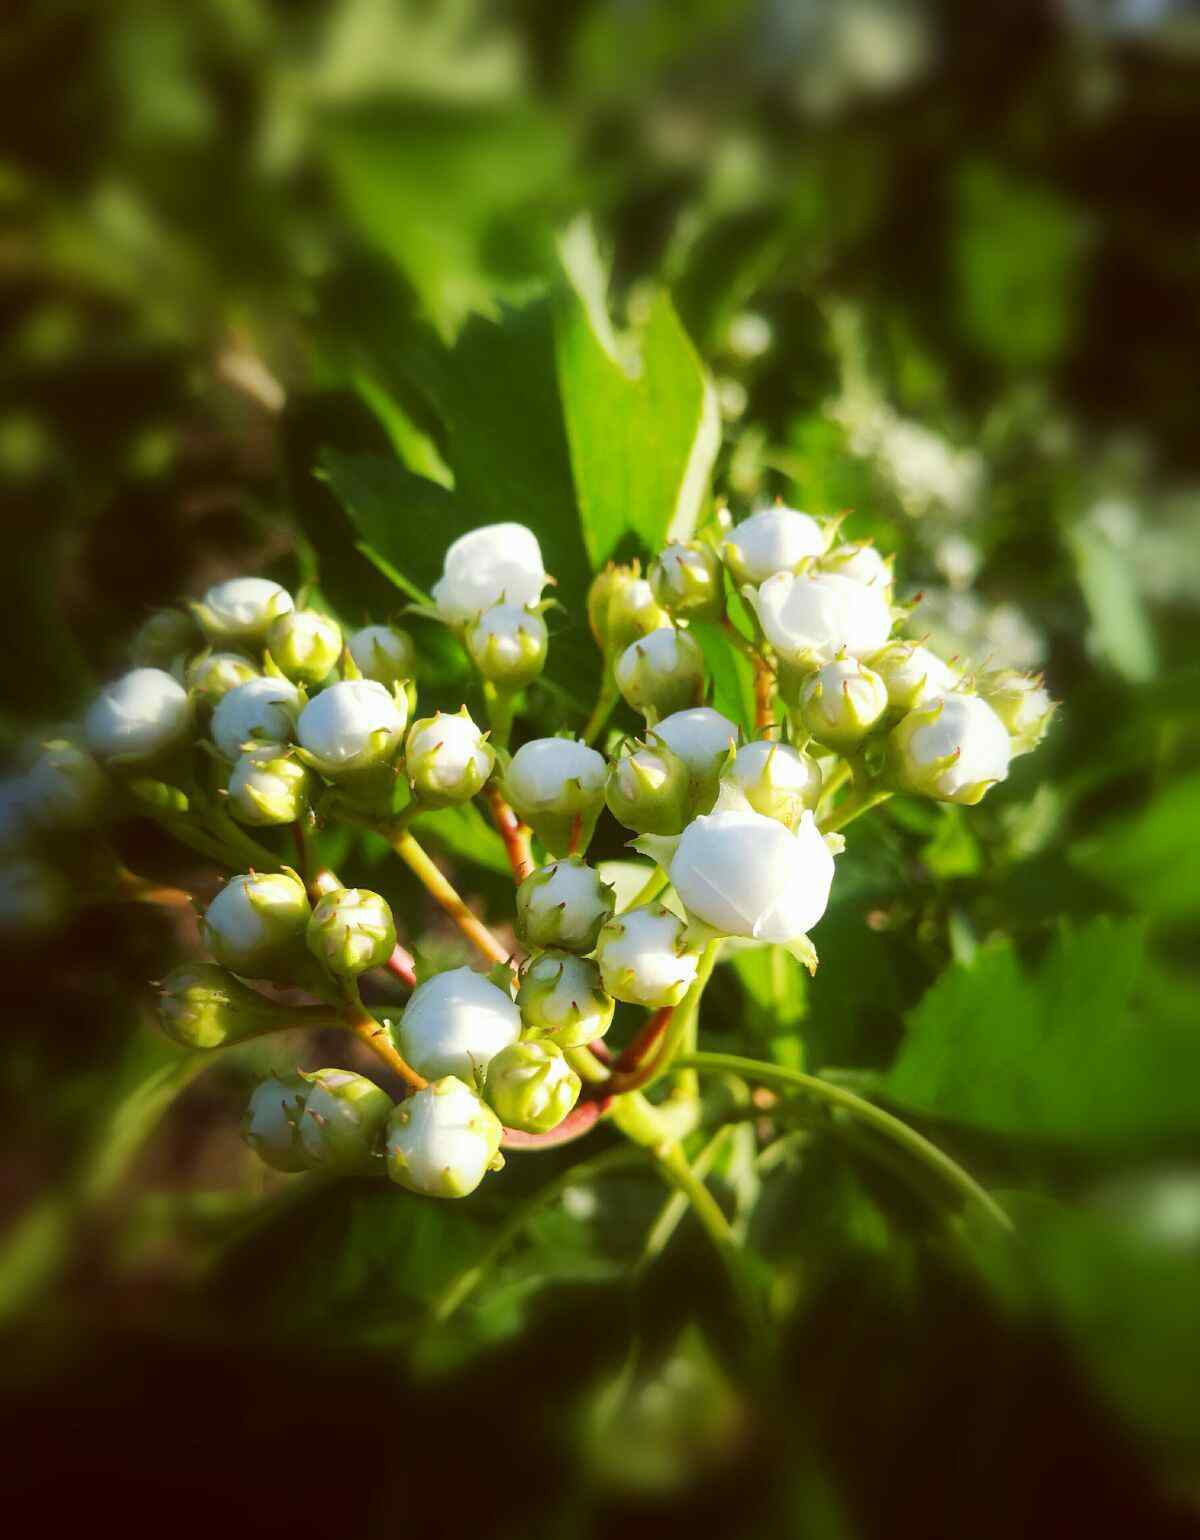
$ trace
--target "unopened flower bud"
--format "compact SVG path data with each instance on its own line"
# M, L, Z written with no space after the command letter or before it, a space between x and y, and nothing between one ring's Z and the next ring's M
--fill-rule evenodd
M498 1169L504 1163L499 1148L504 1129L493 1111L467 1084L453 1076L444 1076L400 1103L389 1116L385 1139L387 1170L391 1180L415 1193L436 1198L460 1198L472 1193L489 1170Z
M561 1048L582 1046L603 1037L611 1024L616 1003L603 989L598 964L562 950L547 950L531 960L523 970L517 1000L528 1037L549 1038Z
M516 523L503 523L477 528L455 541L446 552L443 574L431 591L440 616L448 624L460 627L495 605L513 605L523 608L536 604L549 580L543 566L540 546L531 529Z
M59 929L70 918L72 895L66 879L56 866L35 855L10 854L0 862L0 936L47 935Z
M866 586L875 588L890 601L894 585L892 560L881 555L871 543L863 541L837 545L822 558L819 565L822 573L840 576Z
M293 1173L309 1169L309 1163L301 1138L301 1124L308 1087L300 1075L270 1076L262 1081L251 1095L242 1124L242 1136L251 1149L268 1165L277 1170Z
M467 801L480 790L491 774L496 754L464 707L458 714L440 713L414 722L408 733L405 749L405 768L415 796L427 806L436 807Z
M732 763L723 774L723 779L737 788L755 812L778 821L793 830L797 828L805 811L815 810L822 791L822 771L814 758L776 740L756 740L739 749Z
M304 938L311 911L303 883L295 873L286 870L276 873L255 873L236 875L212 900L200 925L203 943L217 961L237 974L288 982L303 958Z
M217 750L227 761L236 762L249 746L261 744L284 744L293 740L296 734L297 721L304 705L304 697L295 685L286 679L261 676L234 687L218 702L210 726L210 733Z
M542 840L552 855L561 856L586 849L603 804L607 769L603 756L574 738L542 738L525 743L512 758L505 776L506 798L516 812Z
M984 675L979 684L980 694L1010 733L1012 757L1030 752L1043 740L1058 706L1046 690L1041 676L1027 674L1015 669L1002 669Z
M172 676L158 669L142 668L133 670L102 690L87 712L83 726L88 745L101 761L118 766L148 763L181 747L189 739L193 728L193 708L186 691Z
M685 923L663 905L659 904L635 908L609 921L602 930L594 954L605 990L616 999L656 1009L679 1003L696 978L700 949L689 943Z
M894 711L907 712L955 689L961 681L962 673L920 643L896 639L867 659L869 667L882 679L888 694L889 708Z
M577 855L553 862L530 873L517 888L515 928L519 939L528 947L554 947L584 954L594 949L601 926L613 914L615 899L612 887L604 882L597 871Z
M745 589L745 595L754 609L766 637L784 664L800 672L809 672L832 660L840 651L861 659L879 650L886 642L894 622L885 593L842 576L783 573L767 579L758 589Z
M671 543L664 547L650 567L648 575L654 597L673 617L714 621L719 620L724 611L724 588L721 561L713 547L703 541Z
M281 1007L253 990L225 968L214 963L189 962L173 970L162 983L159 1009L160 1023L167 1037L187 1049L210 1050L242 1042L280 1024Z
M342 1173L365 1170L382 1150L384 1130L395 1104L387 1093L363 1075L331 1067L300 1075L306 1087L298 1135L308 1169Z
M396 1032L401 1054L418 1073L431 1080L452 1074L470 1085L483 1076L493 1055L519 1038L521 1030L520 1011L507 992L467 966L434 975L415 989L407 1004Z
M324 689L302 710L297 727L297 736L307 762L332 781L393 762L398 752L408 715L407 695L396 685L390 692L376 681L363 679L337 682Z
M664 743L652 733L647 742L633 747L615 757L610 763L606 793L607 805L620 823L638 833L675 834L681 832L690 814L690 776L684 762Z
M844 751L858 746L882 718L888 706L887 690L880 676L854 659L839 658L825 665L805 680L800 692L799 714L805 729L817 742L834 749Z
M165 608L152 613L135 634L130 649L131 658L138 667L167 668L183 655L194 650L200 641L200 634L192 617L179 609Z
M249 658L238 652L204 650L190 661L185 674L185 682L194 699L209 709L214 708L234 688L259 676L259 670Z
M977 803L991 785L1006 779L1012 748L1008 731L990 705L980 697L953 692L909 712L892 731L888 740L889 765L894 781L904 789L940 800L969 805Z
M640 576L640 564L636 561L627 565L608 564L593 581L588 596L589 622L597 643L609 658L615 658L635 640L670 623L670 616L656 600L649 582Z
M512 691L523 687L540 675L545 665L548 647L548 631L540 614L512 605L497 605L486 611L466 631L466 647L475 665L484 678L505 689Z
M363 677L390 687L413 677L416 661L416 650L411 637L406 631L396 627L376 624L365 626L348 637L347 646L355 664Z
M313 685L321 683L337 664L342 648L342 633L337 623L328 616L311 609L291 609L275 618L268 629L266 644L272 659L285 676L297 683Z
M581 1079L555 1044L543 1041L518 1041L496 1055L489 1066L485 1090L486 1100L504 1126L530 1133L545 1133L558 1126L576 1104L582 1088Z
M291 610L295 604L291 596L279 585L269 580L256 577L238 577L215 585L208 590L201 601L192 603L190 607L205 634L214 645L232 645L253 648L263 645L272 622L279 616Z
M693 815L709 811L717 795L722 771L734 757L739 730L729 719L710 707L697 707L675 713L657 722L650 740L657 745L663 744L683 762L689 777L688 798L689 810Z
M396 933L390 905L379 895L366 889L338 888L324 895L315 906L307 925L307 947L330 973L337 977L350 978L387 962L396 944Z
M819 522L809 515L782 505L763 509L736 525L723 544L722 556L737 584L757 586L778 573L795 573L805 562L821 555L826 550L827 536Z
M293 823L302 818L309 806L313 780L312 774L295 756L289 745L263 744L247 750L238 760L229 777L227 806L230 813L238 822L253 827L269 827Z
M41 753L22 781L22 799L29 818L42 829L52 831L78 831L100 820L111 790L109 781L94 759L76 743L62 738L44 743Z
M699 703L704 687L704 658L699 645L687 632L668 626L655 631L631 644L617 660L613 673L626 703L650 718L665 716Z

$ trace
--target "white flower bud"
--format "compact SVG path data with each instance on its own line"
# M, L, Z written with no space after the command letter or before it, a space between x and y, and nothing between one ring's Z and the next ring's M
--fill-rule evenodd
M692 813L707 812L716 798L721 772L734 756L740 730L728 719L711 707L697 707L674 713L657 723L650 737L650 742L661 742L682 761L689 774L689 805Z
M416 988L409 1000L397 1029L400 1051L413 1068L430 1080L453 1074L470 1085L483 1075L492 1056L521 1036L521 1017L517 1006L505 991L467 966L434 975Z
M719 620L724 610L724 589L721 562L715 550L705 541L669 543L657 556L649 571L649 580L655 599L675 617Z
M253 873L236 875L212 900L200 925L202 941L215 959L236 974L287 982L304 956L304 938L311 911L304 885L293 871L274 873Z
M308 1089L306 1082L298 1075L269 1077L261 1082L251 1095L242 1124L242 1136L251 1149L268 1165L277 1170L293 1173L309 1169L309 1162L301 1137L301 1125Z
M216 652L205 650L190 661L185 674L185 684L195 699L212 709L234 688L259 676L259 671L251 660L241 653L225 651Z
M523 687L539 676L545 665L548 648L548 631L540 614L510 604L492 606L466 632L466 647L476 667L484 678L511 691Z
M289 745L263 744L252 748L241 755L230 774L227 805L230 813L240 823L253 827L269 827L293 823L303 816L309 805L313 779L311 772L296 758Z
M182 746L190 737L193 725L193 706L184 688L166 672L150 668L137 668L103 689L86 714L84 728L87 744L100 760L117 765L146 763Z
M806 730L817 742L834 749L844 751L858 746L881 719L888 706L887 688L880 676L854 659L838 658L822 667L805 681L800 691L800 716Z
M548 580L536 535L526 527L514 522L481 527L457 539L446 552L443 574L431 591L441 619L452 625L463 625L494 605L506 604L524 608L537 603Z
M615 899L612 887L604 882L597 871L578 857L567 857L531 872L517 888L515 927L519 938L526 946L561 948L584 955L594 948L601 926L613 913Z
M690 816L691 777L682 760L663 742L655 737L653 742L636 746L616 756L610 763L606 800L610 809L619 822L638 833L679 834Z
M391 692L376 681L363 679L338 682L327 687L302 710L297 727L297 737L308 762L330 780L391 761L395 756L408 718L407 696L396 685Z
M702 696L704 683L704 658L698 643L688 633L669 626L661 628L632 643L616 661L614 677L623 697L631 707L649 717L668 715L698 703Z
M596 963L561 950L548 950L531 960L523 971L517 999L528 1037L549 1037L562 1048L581 1046L603 1037L611 1024L615 1008L614 1000L602 989L600 972Z
M405 749L405 768L415 795L428 806L444 806L468 800L480 790L492 772L496 755L464 707L456 714L437 712L433 718L420 719L409 729Z
M315 685L321 683L337 664L342 648L342 633L337 623L329 617L311 609L299 610L293 609L276 617L267 632L267 649L278 668L293 682Z
M671 882L688 915L717 934L804 947L808 931L818 922L826 910L834 872L833 854L807 810L794 831L748 808L723 810L696 819L681 835L666 866Z
M559 1125L576 1104L582 1088L581 1079L554 1043L541 1041L519 1041L498 1053L489 1066L485 1091L486 1100L505 1126L530 1133L548 1132Z
M1044 738L1057 707L1044 686L1041 676L1027 674L1015 669L1003 669L984 675L980 682L980 695L991 707L1010 734L1012 757L1033 751Z
M754 811L778 821L793 830L798 826L805 811L815 810L821 794L823 779L820 767L812 757L776 740L756 740L739 749L732 763L723 774L722 779L737 788Z
M437 1198L462 1198L473 1192L489 1169L497 1169L504 1163L499 1151L503 1128L498 1118L476 1093L456 1077L446 1075L396 1106L388 1119L385 1148L388 1174L392 1181L416 1193Z
M820 556L826 550L827 536L817 520L806 514L782 505L763 509L736 525L722 547L722 556L739 586L748 584L757 586L776 574L796 571L809 559Z
M108 779L92 757L76 744L64 739L47 742L35 763L22 779L22 798L29 817L40 827L47 830L78 831L96 822L100 817L110 792Z
M970 805L978 802L992 784L1005 780L1012 752L1008 731L990 706L977 696L952 692L908 713L893 730L888 739L889 761L894 779L905 789L940 800Z
M202 601L189 606L210 641L216 644L240 644L252 647L263 645L272 620L293 608L294 600L281 586L269 580L256 577L238 577L215 585L206 592Z
M749 361L760 357L767 352L771 345L774 333L772 324L768 318L759 313L747 310L740 312L731 318L726 333L726 346L740 360Z
M914 642L897 639L867 659L869 667L883 680L891 709L906 712L954 690L962 680L961 673L926 647Z
M894 585L894 576L891 558L884 558L870 542L854 542L837 546L820 560L820 571L825 574L841 576L863 585L876 588L890 601Z
M211 737L219 753L229 762L237 762L249 744L285 744L295 737L297 720L305 702L303 696L296 686L286 679L262 676L235 687L222 698L215 709L210 726Z
M843 651L853 657L864 657L884 647L894 623L885 593L838 576L781 573L765 581L757 590L745 589L745 595L754 608L767 639L785 664L802 671L811 671Z
M586 848L603 804L607 768L603 756L574 738L542 738L525 743L512 758L505 776L506 797L515 811L538 834L553 855L560 856Z
M309 950L334 977L349 978L386 963L396 945L396 933L391 908L378 893L358 888L338 888L321 897L308 920L306 938Z
M595 956L605 990L616 999L655 1009L679 1003L696 977L700 950L688 942L685 923L663 905L638 907L608 921L599 935Z
M30 855L10 854L0 862L0 935L49 934L64 924L70 913L71 895L67 880L58 869L40 857Z
M378 624L366 626L355 632L347 640L347 646L355 664L364 678L376 681L388 687L409 680L414 674L416 659L416 649L408 633L399 628Z

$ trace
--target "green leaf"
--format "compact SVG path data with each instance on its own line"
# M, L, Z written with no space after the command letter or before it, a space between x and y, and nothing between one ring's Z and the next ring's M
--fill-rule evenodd
M808 1012L808 976L803 966L781 946L766 946L735 950L730 960L745 992L746 1002L743 1018L746 1028L769 1041L773 1059L791 1068L803 1069L805 1062L804 1044L800 1034L800 1027Z
M1075 865L1119 894L1129 905L1161 916L1181 919L1200 914L1200 774L1194 774L1172 783L1137 814L1110 821L1094 837L1073 847L1070 855Z
M1037 972L1025 971L1008 941L981 949L969 963L950 967L908 1016L906 1040L883 1085L888 1096L919 1112L955 1120L1003 1136L1057 1139L1090 1146L1128 1145L1200 1134L1200 1111L1193 1090L1200 1072L1200 1040L1186 1020L1151 1016L1136 1007L1145 960L1141 924L1100 919L1078 929L1063 928Z
M696 526L720 440L719 417L711 384L665 293L657 293L636 342L636 358L616 337L607 311L604 274L589 224L579 220L565 234L561 248L570 286L558 297L555 332L557 368L584 539L593 568L616 556L653 553L669 538L689 538Z
M1075 560L1077 576L1088 609L1095 649L1122 677L1134 683L1146 684L1157 671L1157 647L1133 567L1126 556L1096 528L1082 525L1067 536L1067 544Z
M753 665L718 626L707 622L694 621L689 624L690 632L700 644L712 686L712 705L730 720L741 726L748 737L754 734L756 714Z

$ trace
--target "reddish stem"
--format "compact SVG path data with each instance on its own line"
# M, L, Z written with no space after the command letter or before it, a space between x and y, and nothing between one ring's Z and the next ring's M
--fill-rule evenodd
M664 1034L670 1022L674 1007L668 1006L659 1009L649 1016L639 1031L617 1058L613 1067L613 1074L630 1074L638 1069Z
M501 1143L502 1150L537 1151L553 1148L573 1141L588 1133L608 1109L612 1099L611 1095L603 1094L592 1099L581 1100L567 1117L553 1129L544 1134L532 1134L505 1127Z
M533 863L530 845L531 831L520 821L504 798L497 784L493 783L487 787L486 796L494 825L503 840L515 882L519 884L533 871Z
M760 658L755 665L754 683L756 707L756 728L760 733L767 734L776 725L773 706L775 682L774 673L768 664Z
M397 943L384 967L409 988L416 988L415 960L407 950Z
M569 855L577 855L582 838L583 821L581 814L576 814L573 819L570 830Z

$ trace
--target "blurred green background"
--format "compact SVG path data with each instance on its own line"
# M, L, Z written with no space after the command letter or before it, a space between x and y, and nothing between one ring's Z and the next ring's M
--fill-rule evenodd
M404 599L355 547L393 543L436 572L447 537L438 492L450 483L480 518L528 521L549 549L576 513L548 315L564 283L555 237L582 212L592 217L618 326L677 360L691 354L657 296L662 289L715 382L723 425L715 488L738 511L777 494L818 515L854 508L851 531L889 550L938 647L1041 670L1064 705L1049 741L976 810L898 802L850 842L809 986L741 959L706 996L705 1043L855 1074L1005 1194L1022 1239L967 1266L929 1203L854 1147L729 1141L713 1180L752 1245L782 1322L769 1386L751 1376L726 1288L697 1230L634 1270L662 1193L641 1171L577 1182L507 1250L447 1329L428 1323L428 1304L487 1245L515 1201L569 1164L520 1162L452 1212L361 1185L289 1187L252 1166L236 1124L263 1049L203 1069L155 1036L149 981L191 952L194 931L146 909L87 908L56 936L7 944L0 1064L0 1410L13 1520L79 1504L130 1532L389 1533L401 1526L518 1537L663 1532L833 1537L1197 1532L1200 1500L1200 433L1200 14L1172 0L1019 0L993 7L879 0L444 0L9 1L0 38L0 490L4 502L3 747L12 761L116 671L148 610L239 570L309 581L351 622L398 612ZM471 698L462 661L420 625L434 698ZM121 836L137 868L186 880L189 862L150 831ZM367 844L338 854L351 870L414 910L414 896ZM559 686L583 690L596 661L565 625ZM422 910L421 956L444 959L457 944ZM502 877L463 867L472 894L504 902ZM439 849L452 862L477 836L446 827Z

